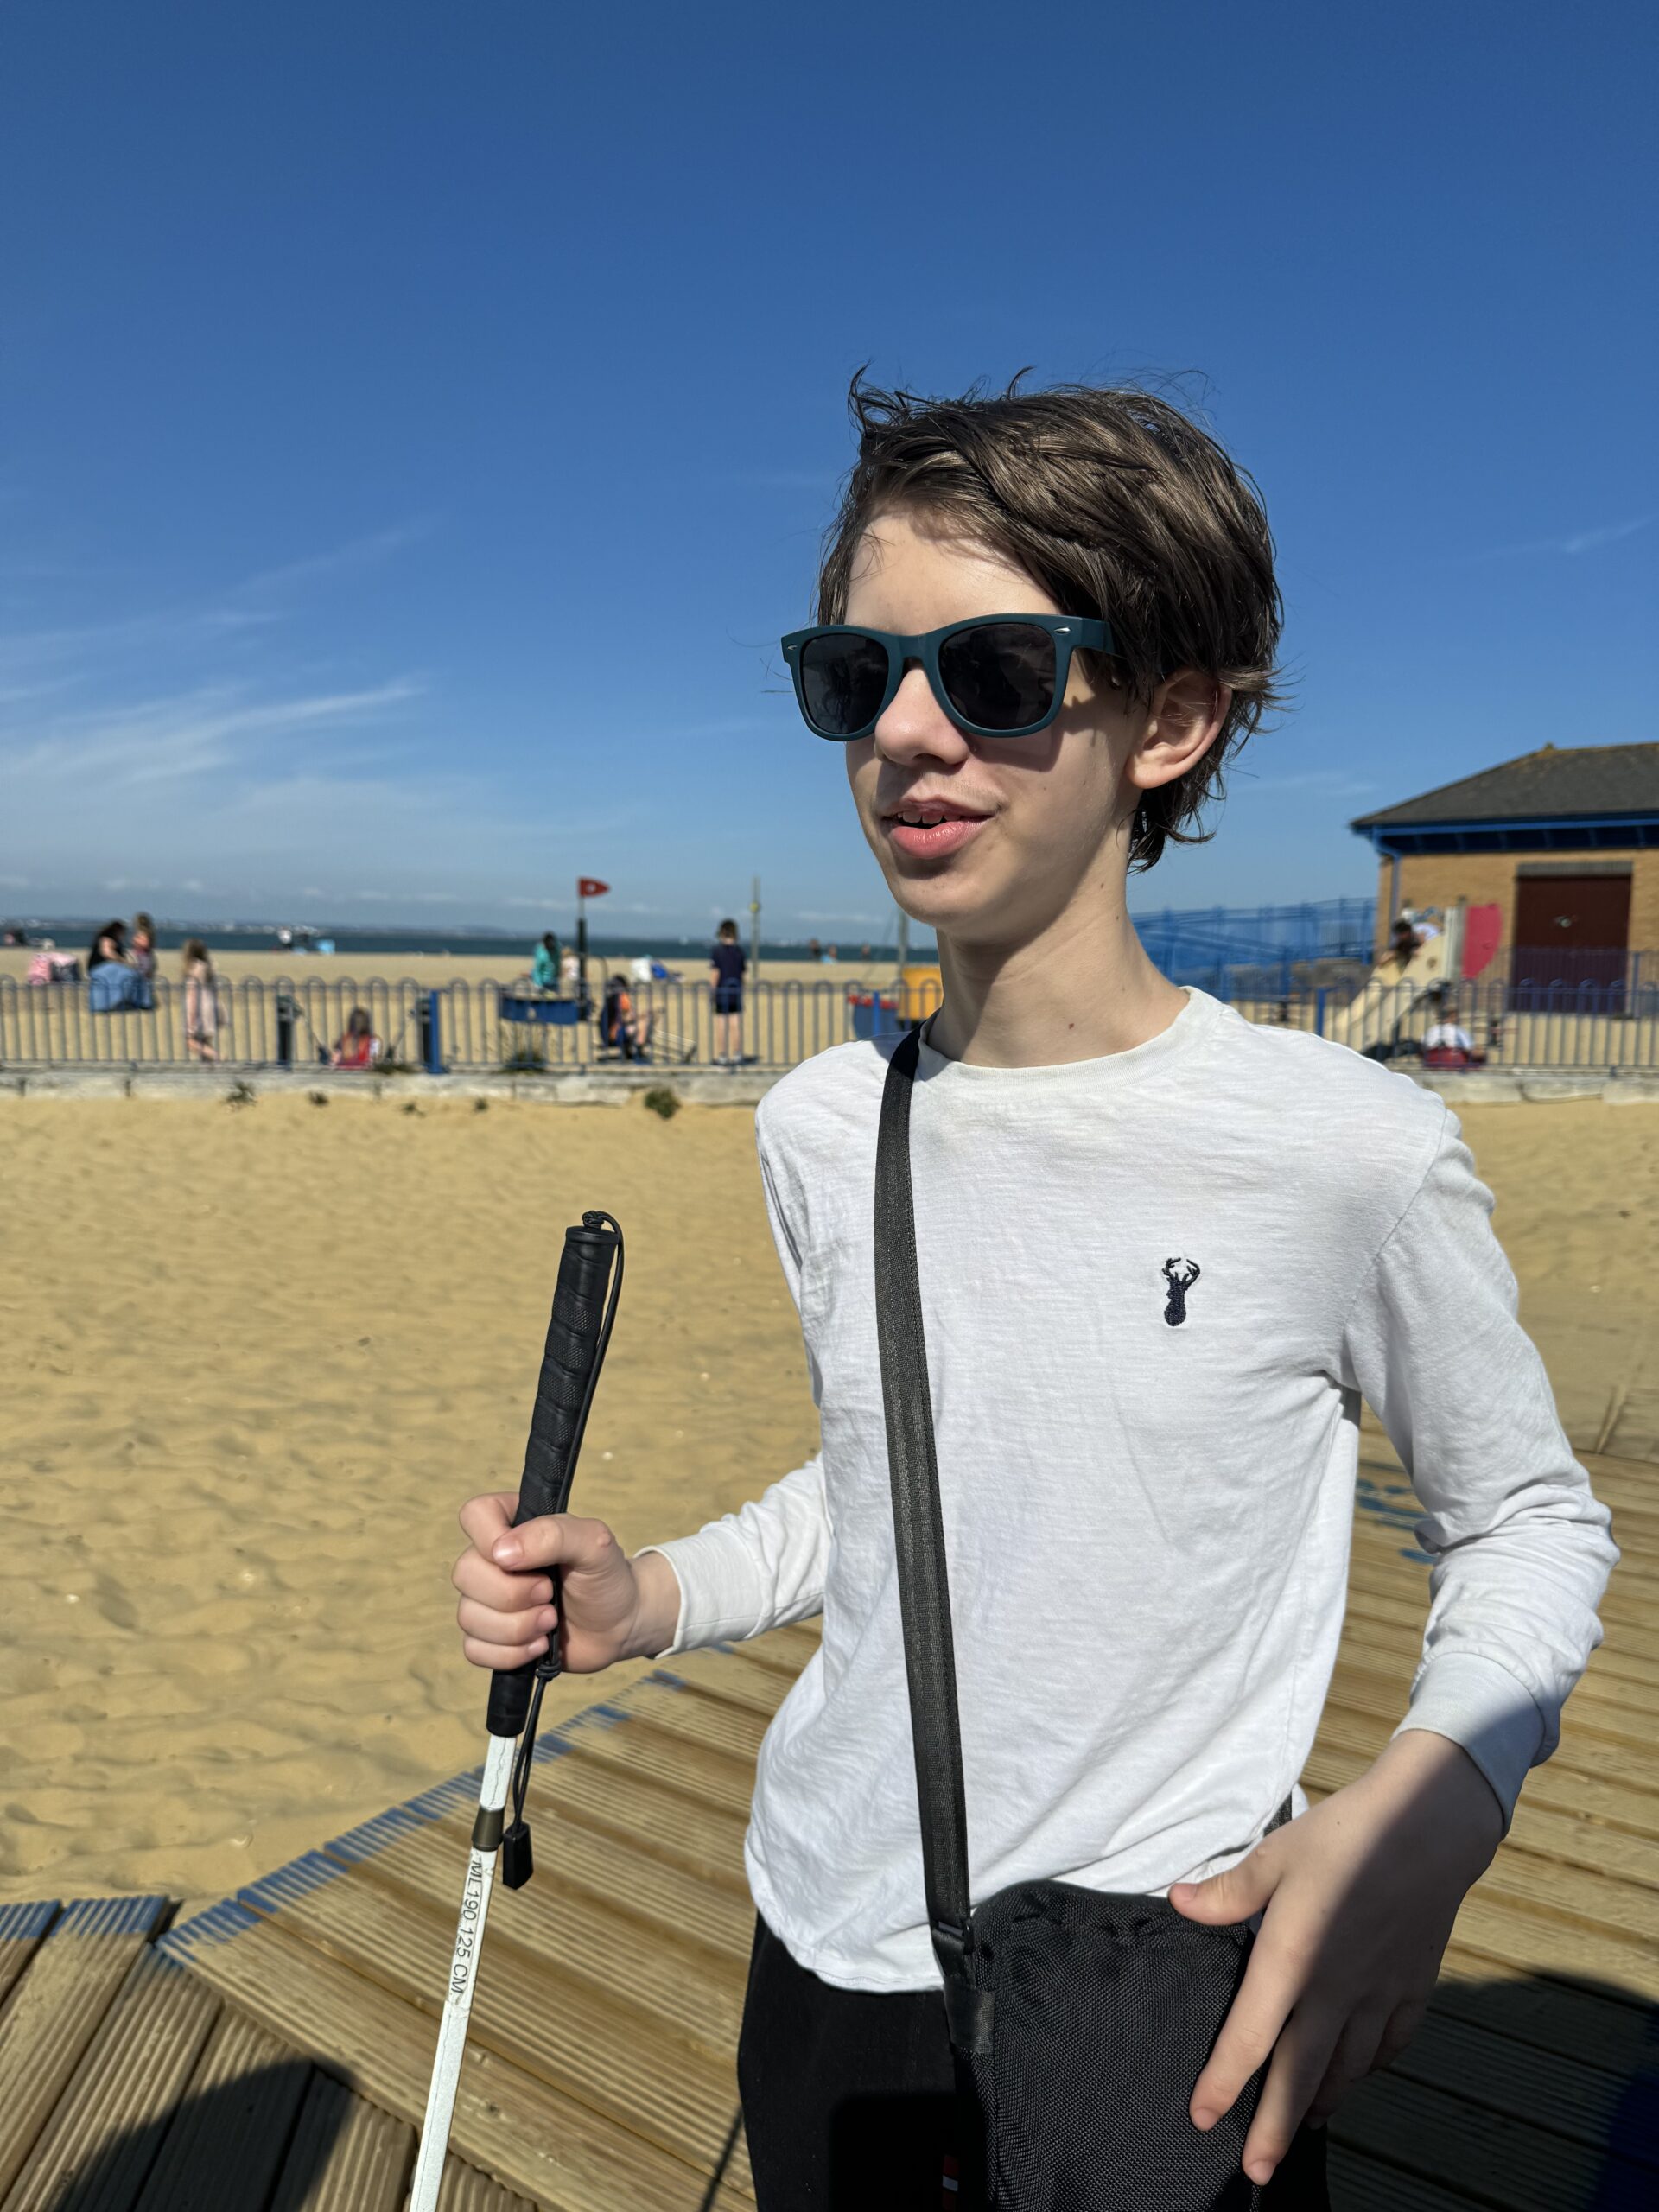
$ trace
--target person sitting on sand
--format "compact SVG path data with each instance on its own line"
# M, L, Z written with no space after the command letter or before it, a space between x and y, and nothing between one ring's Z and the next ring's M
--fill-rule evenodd
M205 944L199 938L191 938L183 947L184 1016L187 1047L191 1057L204 1064L214 1064L219 1059L219 1033L226 1023L219 991L219 980Z
M374 1033L369 1011L359 1006L351 1010L344 1033L335 1040L329 1064L338 1069L368 1070L378 1063L384 1051L383 1040Z
M44 938L33 954L26 974L29 986L41 987L79 980L79 963L76 959L56 952L54 939L48 936Z
M147 982L130 963L124 924L113 919L99 931L92 940L88 959L88 1006L92 1012L111 1012L129 1008L143 1008L153 1003Z
M1447 1001L1440 1007L1436 1020L1431 1025L1423 1039L1422 1056L1426 1066L1456 1067L1484 1065L1485 1055L1477 1052L1471 1033L1459 1023L1456 1002Z
M601 1036L604 1046L620 1052L624 1059L643 1059L648 1058L652 1020L651 1011L637 1007L626 979L620 973L613 975L607 984L601 1018Z
M533 952L531 982L534 988L551 992L557 989L560 972L560 957L558 941L555 933L545 932Z

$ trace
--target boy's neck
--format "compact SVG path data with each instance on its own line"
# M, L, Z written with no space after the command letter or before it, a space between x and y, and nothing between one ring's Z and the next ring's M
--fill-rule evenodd
M1073 904L1034 937L1010 945L956 942L942 931L939 938L944 1003L928 1029L928 1042L947 1058L977 1065L1013 1068L1075 1063L1129 1050L1166 1030L1186 1004L1186 995L1162 976L1141 948L1120 893L1111 898Z

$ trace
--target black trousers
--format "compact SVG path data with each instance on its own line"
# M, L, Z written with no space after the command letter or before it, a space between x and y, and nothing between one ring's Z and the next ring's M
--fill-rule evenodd
M960 2171L957 2158L974 2136L959 2107L942 2000L934 1990L879 1994L836 1989L797 1964L764 1922L758 1919L739 2050L739 2083L759 2212L976 2212L973 2177ZM1304 2129L1261 2197L1262 2212L1328 2212L1325 2133Z

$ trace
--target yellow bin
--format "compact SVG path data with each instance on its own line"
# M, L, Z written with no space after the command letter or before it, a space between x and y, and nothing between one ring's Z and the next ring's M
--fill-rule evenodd
M942 974L938 964L911 964L901 969L899 982L899 1020L907 1025L924 1020L938 1011L943 1001Z

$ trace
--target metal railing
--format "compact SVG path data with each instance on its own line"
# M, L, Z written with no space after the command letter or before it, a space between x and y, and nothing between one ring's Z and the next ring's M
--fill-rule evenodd
M754 982L746 988L736 1039L729 1038L706 982L631 982L632 1033L607 1020L603 993L594 992L588 1006L494 980L454 979L436 988L407 979L304 976L269 980L220 981L208 1051L188 1037L186 988L173 979L156 978L150 1007L93 1011L85 982L35 985L0 976L0 1066L24 1070L46 1068L180 1069L198 1066L315 1068L329 1065L356 1009L365 1013L375 1045L372 1071L553 1072L632 1065L709 1068L734 1045L743 1065L779 1071L857 1035L897 1032L899 993L886 983Z
M587 1010L512 983L457 978L435 988L409 979L305 977L221 982L213 1061L226 1067L313 1069L327 1065L356 1008L368 1014L379 1074L415 1070L552 1074L645 1064L661 1071L714 1066L735 1041L745 1067L777 1072L854 1037L897 1034L903 1020L931 1009L886 982L750 982L734 1041L723 1031L706 982L630 983L637 1042L607 1032L602 995ZM1517 969L1431 994L1318 965L1301 968L1287 988L1256 972L1230 970L1231 1003L1249 1020L1312 1031L1377 1058L1411 1063L1435 1024L1455 1024L1486 1065L1519 1069L1659 1070L1659 958L1634 957L1613 981L1548 981ZM187 1038L185 988L174 980L156 980L152 1008L92 1012L85 982L36 986L0 976L0 1066L13 1070L100 1067L130 1071L200 1067L205 1057Z

